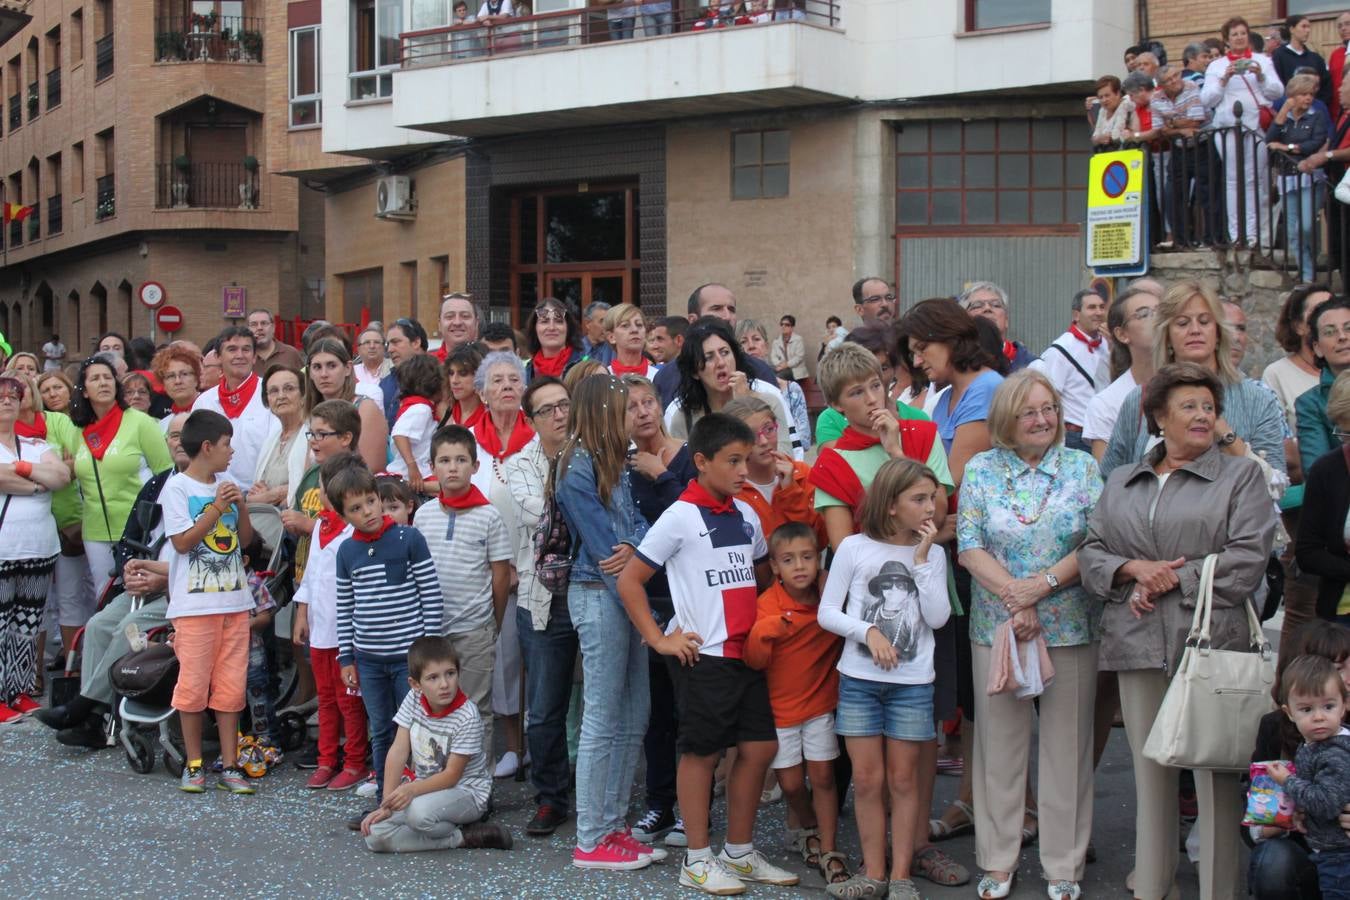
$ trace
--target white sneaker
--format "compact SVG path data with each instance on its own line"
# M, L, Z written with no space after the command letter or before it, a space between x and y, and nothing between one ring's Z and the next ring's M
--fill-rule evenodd
M758 850L753 850L744 856L732 859L723 848L716 859L733 875L738 879L782 886L790 886L798 884L800 880L798 875L770 864Z
M357 797L366 798L370 798L375 797L378 792L378 783L373 775L357 787L355 792Z
M680 885L695 888L705 893L722 896L740 894L746 891L746 885L728 870L716 859L702 859L689 863L687 857L681 867L679 881Z
M519 758L515 751L507 751L500 759L493 773L493 777L497 779L513 777L517 772L520 766Z

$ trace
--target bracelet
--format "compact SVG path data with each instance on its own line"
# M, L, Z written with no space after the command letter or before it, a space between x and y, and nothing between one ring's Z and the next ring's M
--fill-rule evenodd
M31 463L23 460L19 460L14 463L14 473L20 477L28 478L31 474L33 468Z

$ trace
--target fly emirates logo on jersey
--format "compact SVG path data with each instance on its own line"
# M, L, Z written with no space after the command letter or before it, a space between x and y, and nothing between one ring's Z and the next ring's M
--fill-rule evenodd
M704 570L706 585L711 588L722 588L729 586L755 585L755 574L752 562L744 552L732 550L727 552L727 558L725 567L721 566Z

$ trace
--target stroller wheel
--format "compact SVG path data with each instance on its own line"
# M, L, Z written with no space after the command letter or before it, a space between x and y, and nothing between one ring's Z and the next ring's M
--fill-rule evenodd
M182 759L176 759L169 751L164 751L162 755L163 764L166 770L176 778L181 777L185 764Z
M301 749L304 745L308 736L308 727L306 717L297 712L289 711L279 715L276 730L276 735L282 751L291 752Z
M145 732L138 729L131 732L128 738L131 748L126 754L129 764L133 770L139 774L148 774L155 768L155 750L150 738Z

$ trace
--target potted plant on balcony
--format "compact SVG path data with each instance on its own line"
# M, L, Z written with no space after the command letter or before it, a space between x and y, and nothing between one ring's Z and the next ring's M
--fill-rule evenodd
M188 208L187 198L189 190L189 177L191 165L190 159L185 155L177 155L173 161L173 167L175 171L171 185L171 190L175 208Z
M258 159L252 155L246 155L241 162L246 173L238 188L241 201L239 209L256 209L256 202L257 190L255 181L259 167Z
M243 30L240 35L243 51L243 62L262 62L263 36L260 31L252 30Z
M190 23L194 33L210 32L214 30L217 20L217 13L213 10L207 13L192 13L190 16Z

